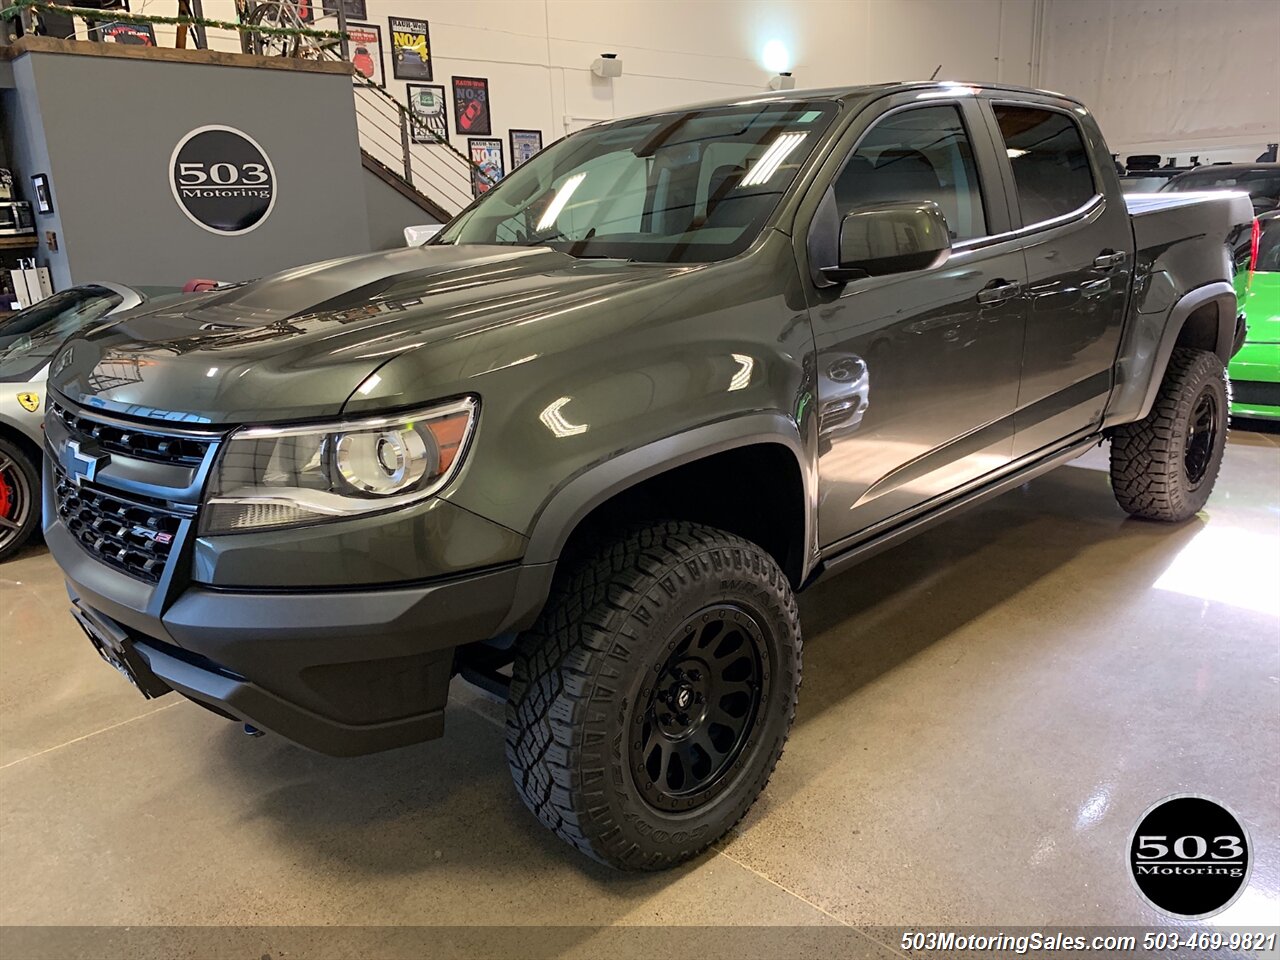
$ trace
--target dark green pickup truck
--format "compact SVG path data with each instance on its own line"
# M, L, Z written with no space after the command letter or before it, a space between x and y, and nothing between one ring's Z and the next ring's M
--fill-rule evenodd
M658 869L692 857L736 823L769 779L791 726L801 675L801 629L794 593L970 505L1018 485L1111 437L1113 488L1123 508L1142 518L1182 521L1204 506L1222 460L1228 400L1224 366L1242 341L1229 254L1253 218L1246 196L1124 198L1101 134L1084 106L1060 96L1006 87L919 83L766 95L599 125L561 140L516 170L423 247L317 264L161 307L141 307L68 343L53 360L46 424L45 538L66 575L74 613L99 652L150 697L177 691L213 711L335 755L383 750L442 735L450 680L457 674L507 698L507 755L520 796L546 825L590 856L623 868Z

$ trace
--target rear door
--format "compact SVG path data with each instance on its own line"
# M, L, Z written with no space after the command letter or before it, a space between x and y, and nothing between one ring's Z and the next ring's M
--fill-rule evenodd
M857 280L838 287L814 287L809 313L816 341L819 424L819 538L827 547L1009 463L1023 339L1025 266L1019 242L1008 237L1004 190L989 129L973 97L918 98L914 93L891 97L870 107L854 123L813 189L822 196L830 189L841 217L862 205L901 200L934 200L944 210L952 236L953 252L947 263L933 269Z
M1098 426L1110 392L1132 271L1132 228L1114 169L1094 162L1094 158L1107 156L1096 127L1082 109L1072 110L1041 103L994 99L984 104L994 128L1010 198L1014 226L1024 245L1028 280L1026 329L1013 456L1017 458Z

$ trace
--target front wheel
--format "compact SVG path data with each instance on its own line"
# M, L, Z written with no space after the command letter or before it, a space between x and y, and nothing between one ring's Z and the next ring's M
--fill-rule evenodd
M1152 409L1146 419L1116 428L1112 434L1110 469L1113 491L1120 505L1130 514L1147 519L1176 522L1192 518L1206 503L1221 467L1228 427L1229 391L1225 370L1218 356L1208 351L1175 348Z
M0 561L6 560L22 548L32 535L40 519L38 469L21 449L6 440L0 439Z
M557 589L537 623L518 643L507 714L507 756L520 797L547 827L591 857L620 869L654 870L673 866L695 856L738 822L763 789L780 756L792 722L801 672L801 640L797 607L786 577L765 550L741 538L697 523L661 522L629 530L602 543Z

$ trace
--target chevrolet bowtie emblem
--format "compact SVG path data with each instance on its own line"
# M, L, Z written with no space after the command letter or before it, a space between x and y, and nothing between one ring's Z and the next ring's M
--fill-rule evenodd
M64 464L70 477L78 487L85 481L93 481L96 477L98 470L110 463L110 456L106 454L93 454L83 451L79 443L73 440L68 442L66 449L69 456Z

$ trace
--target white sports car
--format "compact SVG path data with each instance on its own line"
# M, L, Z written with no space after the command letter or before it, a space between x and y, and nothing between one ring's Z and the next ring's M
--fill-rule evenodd
M155 295L177 293L175 288L133 288L109 282L70 287L18 312L0 316L0 562L8 558L23 546L39 524L43 406L49 363L60 346L73 335L111 315L140 306Z

